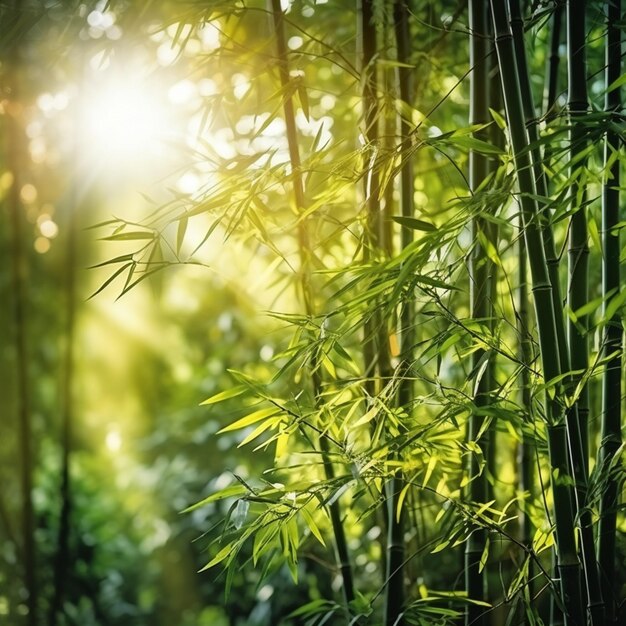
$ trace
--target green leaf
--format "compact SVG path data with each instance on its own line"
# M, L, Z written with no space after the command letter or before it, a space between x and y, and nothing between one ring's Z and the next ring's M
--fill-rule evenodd
M392 216L392 219L399 224L405 227L416 230L431 232L436 230L436 227L432 224L423 220L411 217L403 216Z
M118 276L123 272L128 269L130 271L135 264L135 262L133 261L129 263L116 270L100 287L87 298L88 300L94 297L100 293Z
M127 232L122 232L109 236L101 238L101 240L109 241L130 240L143 240L154 239L156 234L152 231L125 231Z
M231 554L232 550L232 543L229 543L221 549L211 561L199 570L199 572L203 572L218 564L225 559Z
M242 483L236 483L218 491L198 502L184 509L181 513L187 513L197 509L210 503L231 497L240 496L249 493L249 491Z
M183 243L187 228L188 224L188 218L186 215L180 218L177 231L176 250L177 255L179 255Z
M277 414L280 410L275 407L268 407L255 411L244 417L239 419L233 423L219 430L217 434L220 434L244 428L270 416Z
M306 523L311 532L320 543L324 546L326 546L325 542L313 517L309 511L305 508L301 508L300 511L305 520Z
M199 404L202 405L208 405L217 403L240 395L246 391L247 387L243 385L239 385L228 389L218 393L208 398Z

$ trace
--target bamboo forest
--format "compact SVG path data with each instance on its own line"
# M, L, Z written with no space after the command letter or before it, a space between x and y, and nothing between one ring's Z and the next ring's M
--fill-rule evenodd
M617 626L626 624L626 522L623 454L624 350L626 226L623 34L626 22L619 0L0 0L0 626Z

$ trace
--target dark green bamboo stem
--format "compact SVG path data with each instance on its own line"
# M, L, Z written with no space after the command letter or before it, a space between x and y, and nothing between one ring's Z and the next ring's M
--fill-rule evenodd
M558 94L559 80L560 55L559 51L561 38L561 32L562 20L564 9L564 0L557 0L551 20L551 26L549 54L547 61L546 82L544 90L544 97L543 108L549 121L555 114L554 108Z
M361 91L363 106L363 134L366 144L364 158L368 164L367 173L364 179L364 193L366 210L365 233L363 248L364 261L368 262L377 255L378 250L381 215L380 211L378 174L376 165L378 144L378 125L379 109L377 101L375 56L377 51L376 32L373 22L373 8L371 0L363 0L359 3L358 18L359 44L361 48L359 52L361 71ZM365 321L364 330L363 354L366 378L365 383L365 392L369 398L374 398L378 391L377 376L380 372L380 352L384 345L376 340L380 338L380 319L375 315Z
M405 552L404 539L405 513L400 507L399 497L405 485L402 469L396 469L387 485L388 528L387 551L387 583L384 612L384 626L401 625L405 623L402 614L405 600L404 581L404 568ZM397 405L410 413L413 397L413 383L409 373L409 367L412 360L414 319L413 302L409 299L401 304L398 329L400 357ZM395 0L393 7L394 28L399 66L397 70L397 80L400 98L404 102L411 104L413 90L413 69L403 65L409 65L411 48L409 25L409 9L405 0ZM404 118L400 117L399 127L401 140L400 202L402 215L412 217L414 213L413 199L414 185L414 176L410 140L410 126ZM412 242L413 232L401 226L401 248L408 246Z
M542 165L543 158L538 143L538 120L535 109L525 48L524 37L524 24L521 9L520 0L509 0L510 20L515 52L525 124L528 132L528 139L532 148L531 152L536 191L544 206L539 206L539 210L544 214L543 221L542 235L552 290L553 305L555 314L559 315L562 309L562 300L559 273L559 261L554 240L553 231L549 222L549 211L546 205L549 195L546 178ZM566 372L570 370L565 327L564 323L556 325L561 371Z
M347 611L352 611L350 604L355 599L352 569L349 557L347 542L340 509L339 501L335 500L329 507L329 511L334 537L338 563L343 580L342 590ZM284 96L283 105L292 174L292 180L295 203L299 212L305 211L306 204L293 102L291 96ZM313 317L315 308L310 278L310 268L311 247L305 220L299 220L299 242L301 269L301 289L307 316ZM270 8L276 40L279 72L281 85L286 94L290 79L289 75L288 54L283 20L284 16L281 7L280 0L271 0ZM319 442L326 479L331 482L335 476L327 439L321 435ZM320 402L322 389L322 382L318 363L311 363L311 381L316 404Z
M524 224L524 235L528 252L534 301L539 334L539 345L545 381L552 381L561 374L557 328L557 324L563 324L562 316L555 314L552 287L545 255L542 233L544 217L539 211L535 200L536 190L530 154L513 41L505 5L498 0L490 0L496 38L496 45L506 111L520 194L520 201ZM561 577L562 594L566 603L566 624L582 625L584 621L579 580L580 563L575 550L574 518L571 514L571 505L567 502L566 515L562 507L555 506L555 518L559 508L555 534ZM557 384L546 396L546 412L548 423L554 427L563 423L563 389ZM561 477L568 475L567 466L562 466L552 451L550 457L551 466L560 472Z
M616 311L607 323L604 333L603 356L607 359L602 381L602 418L599 462L605 477L606 485L601 497L597 547L602 586L605 592L607 625L613 626L616 622L616 605L619 598L615 585L616 520L619 499L619 483L615 474L609 468L622 442L621 429L621 409L622 387L621 380L623 331L620 316ZM602 201L603 276L602 281L602 292L605 300L604 311L609 297L620 290L620 244L619 231L615 229L619 221L620 203L620 163L617 158L609 167L609 160L620 148L620 136L611 128L606 134L604 158L605 168ZM621 0L612 0L607 6L606 70L605 75L607 88L621 76L621 31L618 25L621 19ZM606 92L605 107L606 115L614 115L621 110L621 98L620 87Z
M588 302L588 232L586 214L586 184L584 176L585 161L579 158L586 148L585 130L579 120L585 116L588 107L586 84L586 37L585 14L586 2L582 0L568 0L566 8L568 51L568 105L571 125L570 154L572 161L581 171L572 191L572 214L569 233L569 269L568 302L571 310L576 311ZM574 373L572 382L582 388L572 410L568 411L567 418L570 459L575 482L576 506L579 518L580 536L580 547L588 599L588 609L592 626L604 625L604 607L594 543L591 511L587 505L588 461L588 419L589 409L588 390L586 384L581 387L582 375L589 365L587 330L588 325L586 316L579 316L577 324L570 322L568 330L571 364Z
M520 374L520 402L526 423L530 424L532 420L531 411L530 364L533 360L530 330L530 319L527 263L528 263L524 236L518 238L517 254L518 258L518 299L517 310L518 352L520 360L525 365ZM535 462L534 447L523 431L517 450L518 488L524 499L524 503L520 509L519 521L520 527L520 540L527 549L531 548L534 529L529 511L529 504L533 501L534 483L534 466ZM516 55L517 66L521 81L526 67L525 49L519 45L519 33L521 14L519 3L510 2L510 21ZM528 564L528 579L527 600L533 597L534 562L531 558ZM519 223L520 234L524 229L523 218L520 214ZM525 117L528 123L528 111L524 104ZM521 30L523 47L523 20ZM537 173L535 168L535 180L537 185ZM524 93L524 85L519 85Z
M562 599L565 609L564 624L572 626L584 626L586 623L583 598L581 592L580 564L576 555L577 551L573 522L571 514L572 506L572 491L569 484L569 471L567 441L567 433L565 425L560 424L555 426L548 426L548 441L551 470L551 481L554 504L554 520L556 528L557 542L557 565L561 583ZM567 532L559 532L566 527Z
M488 78L488 44L487 5L485 0L469 0L470 51L470 124L485 124L489 121ZM472 232L473 248L469 261L471 316L484 322L490 317L490 288L489 265L481 240L488 238L488 224L482 217L475 217L472 221ZM484 602L487 596L485 571L480 564L487 538L485 528L475 528L468 538L465 549L465 566L466 590L470 599ZM469 417L467 439L478 444L485 459L488 455L488 434L478 437L485 419L479 410L489 403L490 375L484 370L482 375L475 385L474 403L478 411ZM480 505L488 500L488 484L486 468L481 468L479 456L472 454L469 458L468 473L469 477L468 496L470 502ZM487 157L475 151L469 151L469 179L472 192L476 191L486 178L488 170ZM486 623L484 608L471 603L467 605L465 623L480 626ZM472 370L478 373L486 353L482 349L472 352ZM477 137L483 140L487 139L485 129L476 133Z
M572 124L570 157L574 163L586 148L585 130L578 121L584 117L588 107L586 85L585 22L585 0L567 0L568 76L568 104L571 126ZM572 190L572 214L569 233L569 267L568 304L573 312L588 302L588 234L585 203L586 195L586 184L584 180L585 161L579 161L573 166L572 173L580 169L580 173ZM570 349L571 367L576 371L584 371L588 368L587 316L580 316L577 324L570 322L568 329L568 336ZM582 389L576 403L580 425L586 473L587 471L588 447L587 426L589 409L588 402L588 392L586 384ZM574 384L578 383L582 378L582 373L574 374Z

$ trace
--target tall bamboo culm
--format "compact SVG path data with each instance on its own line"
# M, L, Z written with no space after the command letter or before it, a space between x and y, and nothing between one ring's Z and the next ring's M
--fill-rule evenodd
M489 121L488 38L487 5L485 0L469 0L470 51L470 124L485 124ZM484 218L476 216L472 222L472 233L473 247L469 261L471 316L485 324L490 317L490 290L489 267L484 247L488 234L488 225ZM478 377L474 386L474 401L477 411L468 418L467 441L477 442L484 459L488 458L488 432L482 434L484 417L480 409L488 404L490 388L490 375L486 368L480 372L482 363L487 356L484 349L472 352L472 370ZM486 581L485 570L481 565L481 558L485 548L487 536L484 527L478 527L473 529L466 542L465 553L465 568L466 590L470 599L484 602L486 598ZM481 461L475 453L469 456L468 477L468 500L478 505L487 502L489 490L486 465L481 467ZM469 151L469 180L472 193L476 192L487 176L488 168L487 157L475 151ZM480 605L468 603L466 611L466 625L482 626L486 623L484 608ZM486 129L474 133L479 138L485 140Z
M568 58L568 106L571 126L570 141L570 150L572 189L572 214L569 231L569 266L568 303L571 310L576 311L588 302L588 231L586 215L586 185L584 169L586 161L583 156L586 148L585 130L579 120L584 120L588 107L586 81L586 0L567 0L566 10ZM578 388L578 396L566 415L571 466L575 484L576 509L580 531L580 550L587 595L589 618L592 626L601 626L604 622L604 607L594 543L592 514L587 502L588 482L588 423L589 405L587 385L583 384L582 378L589 366L586 316L579 316L576 324L570 321L568 332L571 366L574 371L570 394L576 384ZM580 173L576 176L576 168L580 168Z
M336 551L336 555L343 582L342 587L346 611L351 612L351 604L355 596L352 570L339 502L335 500L329 506L329 510ZM285 95L283 99L283 108L292 173L293 191L296 208L300 214L306 209L306 199L303 181L293 101L291 96ZM288 94L289 76L289 66L283 15L280 0L271 0L270 9L276 42L280 82L284 93ZM305 220L300 220L298 233L299 241L302 296L307 316L314 317L314 299L310 282L310 257L312 252ZM322 432L319 439L319 444L326 480L331 481L336 477L327 439ZM319 363L313 361L310 367L312 390L316 404L321 400L322 384Z
M602 418L600 456L599 461L605 483L600 502L600 516L598 532L597 548L602 587L605 593L607 625L613 626L617 624L616 605L619 598L615 588L616 516L620 483L616 474L617 468L612 465L622 442L621 431L621 419L622 385L621 380L623 331L620 317L616 310L606 322L603 341L603 355L606 361L602 384ZM605 176L602 199L602 232L603 254L602 291L604 302L604 313L606 317L609 298L618 293L620 288L620 238L615 226L619 223L620 177L620 162L617 158L611 163L611 159L620 148L620 136L611 128L606 135L604 153ZM606 66L605 73L607 90L621 75L621 31L619 25L621 18L621 0L612 0L607 6L607 35L605 48ZM614 116L621 110L621 96L619 87L606 92L605 101L605 110L608 116Z
M517 178L520 191L520 201L524 225L524 233L531 273L532 289L539 334L539 344L544 380L556 381L561 375L557 326L564 323L562 317L555 312L551 284L542 235L544 216L539 212L536 201L536 190L530 154L513 40L505 4L497 0L490 0L505 107ZM580 583L580 564L577 554L570 491L565 484L568 472L562 407L563 392L557 382L554 389L546 394L546 416L548 424L550 465L560 478L556 481L552 472L556 544L558 555L562 600L566 609L564 618L566 626L584 624L584 615Z

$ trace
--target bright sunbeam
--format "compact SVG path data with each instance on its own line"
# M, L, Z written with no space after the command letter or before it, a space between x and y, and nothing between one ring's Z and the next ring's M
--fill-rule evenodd
M168 127L168 111L159 93L155 90L142 85L140 81L133 83L127 80L111 80L94 84L88 91L82 102L83 136L83 149L87 155L105 167L120 168L135 167L159 156L163 150L163 140Z

